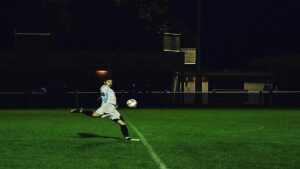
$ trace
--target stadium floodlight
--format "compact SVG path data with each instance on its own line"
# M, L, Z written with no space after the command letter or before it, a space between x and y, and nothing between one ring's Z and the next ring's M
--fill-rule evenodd
M100 76L105 76L109 74L110 73L106 70L98 70L97 69L96 74Z
M181 48L181 51L184 52L185 60L185 65L195 65L196 63L196 49L194 48Z
M164 39L163 37L164 45L164 51L173 52L181 52L180 47L180 40L181 34L173 33L164 33Z

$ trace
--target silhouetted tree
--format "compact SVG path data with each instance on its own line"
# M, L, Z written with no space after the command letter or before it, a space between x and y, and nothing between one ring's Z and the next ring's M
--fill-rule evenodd
M163 32L175 31L180 33L189 34L190 30L185 25L185 23L171 16L170 9L170 2L167 0L153 0L149 1L141 0L74 0L26 0L28 1L17 0L16 27L17 31L30 32L54 32L55 44L61 48L71 47L75 48L112 50L119 49L121 50L129 48L136 49L141 49L152 44L157 44L155 37L161 36Z

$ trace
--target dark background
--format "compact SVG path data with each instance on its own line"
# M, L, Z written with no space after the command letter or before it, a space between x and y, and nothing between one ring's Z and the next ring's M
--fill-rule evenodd
M150 1L116 0L105 0L101 1L91 0L75 0L47 1L31 0L25 1L18 0L1 2L1 17L0 50L13 50L15 45L14 36L14 31L21 32L51 32L53 36L52 50L108 51L118 52L127 51L161 51L161 40L163 32L170 32L181 33L182 47L196 47L197 22L201 20L202 56L204 69L228 69L268 71L275 75L276 79L286 83L294 89L297 88L300 75L298 67L300 62L299 55L300 50L299 46L300 26L298 19L300 15L300 2L292 0L279 1L271 0L259 0L243 1L233 0L229 1L215 0L202 0L201 18L197 18L197 1L189 0L185 1L157 0Z
M1 45L1 49L12 49L14 44L13 40L15 28L18 32L50 32L54 33L55 39L54 48L62 50L68 49L85 50L155 50L154 43L158 38L152 35L166 31L182 33L182 47L195 47L195 39L197 15L196 14L196 1L152 1L159 6L151 6L151 3L145 3L144 6L150 6L154 11L150 19L143 16L148 14L146 9L140 7L142 2L138 3L128 0L119 1L120 5L115 1L109 0L99 1L93 0L81 1L77 0L73 1L64 0L60 1L43 1L33 0L25 1L18 0L11 2L3 2L1 13L2 18ZM289 0L285 1L265 0L240 1L236 0L226 1L218 0L204 0L202 7L202 32L206 66L215 66L244 64L245 60L253 60L253 58L274 56L291 55L299 54L300 51L299 46L300 25L298 21L300 14L300 2ZM147 41L141 44L141 39Z

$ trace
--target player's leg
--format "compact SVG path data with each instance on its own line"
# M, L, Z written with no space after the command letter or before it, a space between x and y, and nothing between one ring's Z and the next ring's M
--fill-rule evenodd
M128 129L126 124L125 121L121 115L116 109L115 106L113 110L111 114L110 112L110 117L112 121L117 122L115 123L119 124L123 137L127 140L134 141L139 141L139 139L133 139L130 137Z
M79 113L81 113L89 117L91 117L91 116L93 112L94 111L88 110L83 110Z
M81 113L89 117L94 117L92 118L101 117L99 116L103 117L104 116L105 118L105 113L102 111L104 111L103 108L99 107L101 108L99 108L95 111L88 110L83 108L76 109L72 109L71 112L74 113Z
M130 140L128 129L124 120L120 114L116 109L115 106L112 105L110 108L109 115L111 120L120 125L120 128L123 135L126 140Z
M82 108L76 108L78 109L73 109L72 108L71 113L81 113L87 116L91 117L91 116L93 113L93 111Z
M125 139L131 141L140 141L140 139L135 138L131 138L129 135L128 129L126 124L125 121L121 115L119 119L112 120L114 121L120 125L121 131Z
M132 138L129 136L129 132L126 124L123 118L121 116L118 118L112 120L117 123L118 124L119 124L122 134L126 140L130 140Z
M105 117L105 106L102 106L95 111L91 113L91 117L97 118L98 117Z

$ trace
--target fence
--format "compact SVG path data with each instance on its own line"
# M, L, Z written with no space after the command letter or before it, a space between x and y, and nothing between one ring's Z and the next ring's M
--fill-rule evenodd
M126 99L135 98L138 102L138 107L188 107L209 106L213 107L218 106L300 106L300 91L273 91L269 92L265 91L220 91L198 92L194 93L174 92L164 91L142 92L131 93L124 91L116 92L117 99L120 107L126 107ZM0 108L35 108L76 107L98 107L101 103L96 99L100 96L98 92L82 92L77 91L73 92L45 92L0 92ZM200 102L202 104L196 104Z

